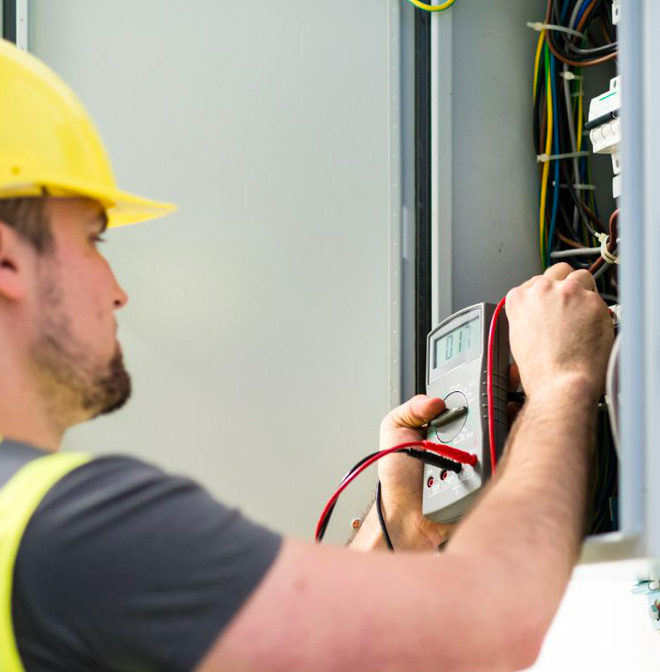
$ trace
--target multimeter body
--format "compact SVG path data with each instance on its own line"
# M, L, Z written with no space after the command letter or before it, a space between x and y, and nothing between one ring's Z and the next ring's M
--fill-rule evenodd
M435 422L440 426L428 426L427 440L448 445L476 455L479 460L474 467L465 464L459 474L426 463L424 470L423 495L423 514L436 522L455 523L469 509L480 489L491 476L491 467L488 422L487 384L488 335L492 317L496 306L488 303L482 303L461 310L440 323L427 337L427 395L444 399L447 409L455 411L445 414L448 421L442 424L442 414ZM508 323L503 310L499 315L494 345L493 374L494 420L496 451L498 461L502 452L507 432L507 412L509 349Z

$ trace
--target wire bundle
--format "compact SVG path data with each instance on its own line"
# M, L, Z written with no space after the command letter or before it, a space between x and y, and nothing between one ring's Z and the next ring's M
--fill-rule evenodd
M539 228L541 261L544 269L556 261L567 261L575 268L586 268L595 276L602 297L617 302L616 274L608 272L617 249L618 235L618 210L613 213L606 228L600 219L592 182L591 158L583 140L585 118L583 80L585 69L613 60L617 55L616 32L611 20L612 0L548 0L544 24L532 26L542 29L536 51L533 82L534 114L533 122L535 151L540 160ZM588 534L603 533L616 528L617 460L607 420L603 415L599 423L590 519L588 523Z
M600 278L599 287L602 293L615 294L615 280L605 273L612 266L604 260L592 265L593 256L600 257L602 235L611 235L606 248L612 254L616 249L616 234L607 230L600 219L591 181L591 160L583 139L584 113L582 81L584 69L617 58L617 46L615 29L611 21L612 0L548 0L545 22L536 49L533 89L534 105L534 147L540 162L539 232L541 264L545 270L555 260L567 261L577 268L588 268Z
M599 418L598 435L598 446L596 451L594 467L595 473L591 498L591 513L588 534L596 534L609 532L618 529L616 509L618 486L618 462L611 431L611 427L606 413L601 413Z

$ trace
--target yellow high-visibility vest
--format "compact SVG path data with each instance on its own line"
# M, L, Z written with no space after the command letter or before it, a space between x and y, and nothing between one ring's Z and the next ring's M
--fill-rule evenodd
M13 579L16 559L24 532L33 514L50 489L66 474L92 459L91 455L76 453L55 453L36 458L26 464L16 472L0 491L0 672L25 672L19 653L15 636L12 618Z

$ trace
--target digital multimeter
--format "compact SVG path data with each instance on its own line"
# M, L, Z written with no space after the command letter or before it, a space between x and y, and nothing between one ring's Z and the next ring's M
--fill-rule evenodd
M491 466L488 421L487 386L488 333L496 305L487 303L482 303L464 309L447 318L427 336L427 395L444 399L447 410L428 424L427 440L448 445L476 455L479 460L475 466L464 465L459 473L426 464L424 470L423 495L423 514L436 522L449 523L456 522L470 507L477 493L491 475ZM507 408L509 353L508 322L503 311L499 315L494 343L493 374L494 417L496 453L499 460L507 433Z

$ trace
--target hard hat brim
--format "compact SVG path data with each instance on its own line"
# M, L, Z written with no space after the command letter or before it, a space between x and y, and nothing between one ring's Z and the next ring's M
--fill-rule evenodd
M55 177L51 179L47 176L41 175L38 183L23 178L13 183L5 183L0 189L0 199L33 196L41 196L45 194L57 197L78 197L89 198L100 203L106 212L108 219L108 228L115 228L162 217L177 210L177 205L144 198L115 188L110 188L106 185L101 185L70 177L64 179Z

